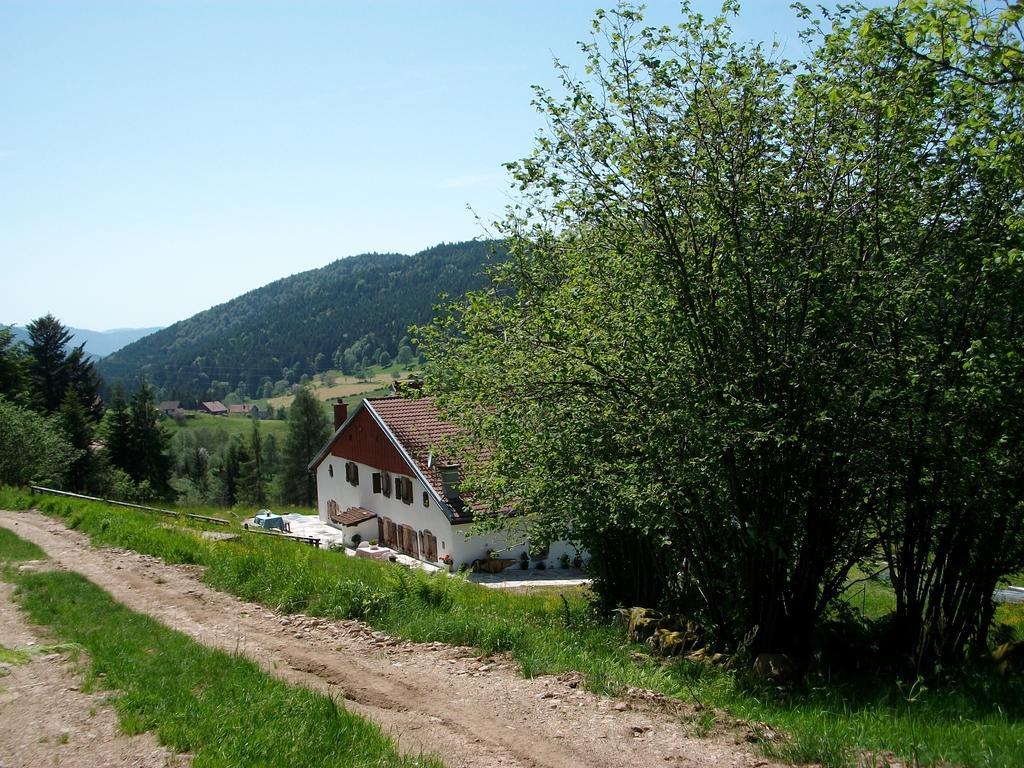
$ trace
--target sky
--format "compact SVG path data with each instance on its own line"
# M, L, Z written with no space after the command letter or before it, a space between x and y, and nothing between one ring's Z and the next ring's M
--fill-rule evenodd
M531 105L532 86L556 87L555 56L583 76L577 41L587 39L597 0L337 0L333 2L241 0L135 0L75 2L0 0L0 323L20 325L51 312L66 325L94 330L165 326L280 278L364 252L414 253L435 244L483 237L515 195L502 164L528 155L544 122ZM799 24L787 1L748 0L734 27L739 40L778 41L789 58L800 58ZM678 2L651 0L645 13L650 22L675 24L681 19ZM721 0L692 0L694 10L714 16Z

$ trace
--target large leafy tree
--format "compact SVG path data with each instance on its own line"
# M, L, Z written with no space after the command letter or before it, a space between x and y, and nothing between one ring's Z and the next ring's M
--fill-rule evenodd
M905 190L888 197L886 233L903 237L895 294L887 309L887 335L878 338L884 355L888 489L878 522L897 597L896 638L910 662L923 671L956 663L965 648L983 648L993 613L992 592L1000 576L1019 567L1024 554L1022 435L1024 392L1020 365L1024 324L1024 282L1020 261L1024 216L1024 7L1017 3L970 3L959 0L933 0L862 12L858 28L847 23L832 38L831 61L855 59L904 88L899 101L886 91L871 92L869 84L851 84L851 92L889 112L899 108L919 138L903 152Z
M46 416L0 397L0 483L17 486L22 486L34 483L52 487L62 487L70 466L77 460L80 454L67 440L58 420L54 417Z
M281 478L282 501L310 506L316 501L316 485L314 477L307 467L329 437L329 426L322 406L307 388L301 388L297 394L288 412L288 432L284 448Z
M708 21L690 14L678 30L645 28L636 9L599 13L587 53L590 82L563 71L563 97L538 91L537 104L550 125L531 157L510 166L523 200L502 225L512 257L492 272L492 287L454 306L423 335L432 364L429 376L450 416L467 426L468 486L496 509L519 506L541 535L575 537L591 551L606 602L656 604L697 613L724 645L807 654L818 622L843 589L850 567L882 543L895 552L908 539L923 542L912 557L929 561L970 541L970 553L999 540L982 526L981 510L998 507L1009 542L1019 541L1020 424L1021 278L1012 261L1020 240L1009 222L1020 205L1020 179L983 161L982 146L1003 157L1016 106L986 87L957 87L959 76L876 34L880 19L863 10L807 34L814 53L799 66L731 41L727 15ZM952 639L925 643L911 628L901 645L917 664L952 657L985 638L984 604L996 577L1020 555L1007 545L976 574L964 605L932 622L961 622ZM931 489L930 515L973 522L940 544L914 523L915 489ZM961 577L972 556L957 554ZM922 624L917 605L906 625Z

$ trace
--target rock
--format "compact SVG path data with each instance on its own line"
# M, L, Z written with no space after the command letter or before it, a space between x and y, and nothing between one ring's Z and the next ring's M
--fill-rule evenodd
M1006 675L1021 671L1024 667L1024 641L1017 641L1015 642L1005 643L996 647L992 652L992 658L996 665L998 672L1003 675Z
M755 659L752 669L753 674L757 679L778 683L787 683L796 680L799 676L799 666L793 658L785 654L762 653Z
M634 642L642 642L653 635L659 627L664 616L658 612L648 608L634 607L629 610L629 616L627 626L629 637Z
M631 709L630 705L628 703L620 701L621 702L616 702L613 708L616 711L622 712Z
M202 539L214 541L229 541L236 540L240 538L239 534L217 531L205 531L200 534Z

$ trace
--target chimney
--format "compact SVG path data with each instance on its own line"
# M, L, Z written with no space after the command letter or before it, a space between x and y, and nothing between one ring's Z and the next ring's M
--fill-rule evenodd
M334 415L334 428L336 432L347 419L348 411L348 407L342 398L338 398L333 407Z

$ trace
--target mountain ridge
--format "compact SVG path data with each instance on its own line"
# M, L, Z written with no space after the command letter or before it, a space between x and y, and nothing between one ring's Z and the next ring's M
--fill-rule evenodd
M503 258L496 241L470 241L457 243L442 243L414 254L370 253L341 258L322 267L284 277L177 322L127 346L100 362L98 370L109 385L119 380L131 389L144 378L169 397L221 397L234 390L244 397L264 397L309 375L336 367L348 372L400 356L411 359L414 355L407 327L429 321L441 292L454 297L485 284L484 269L493 258Z
M119 328L102 331L72 327L66 327L72 335L69 345L74 347L85 343L85 352L94 358L103 358L140 339L155 332L162 330L162 327L137 328ZM27 328L23 326L10 325L15 342L27 342L29 338Z

